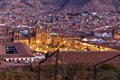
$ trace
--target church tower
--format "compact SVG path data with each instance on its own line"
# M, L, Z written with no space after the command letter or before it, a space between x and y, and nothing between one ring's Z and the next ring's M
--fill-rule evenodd
M14 31L13 38L14 42L19 42L21 35L20 31L17 29L15 30Z
M40 26L39 21L36 25L35 32L36 42L37 44L41 44L41 30L42 32L41 28L41 24Z
M14 29L12 28L8 28L7 31L7 35L13 35Z
M120 41L120 25L117 25L113 30L113 36L115 39L119 39Z
M35 31L36 35L36 39L40 38L41 28L38 26L37 25Z
M46 33L47 37L46 35L47 39L47 44L50 44L51 42L51 35L50 34L51 30L50 26L47 26L46 29Z

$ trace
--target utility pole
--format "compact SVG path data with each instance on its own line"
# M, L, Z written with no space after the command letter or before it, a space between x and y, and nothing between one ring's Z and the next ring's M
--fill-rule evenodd
M40 80L41 76L40 74L41 72L41 64L39 64L39 69L38 76L38 80Z
M96 80L96 67L97 66L93 65L94 71L94 80Z
M57 58L58 57L59 49L54 52L53 53L41 61L39 62L38 80L40 80L41 77L40 74L41 73L41 64L44 63L45 61L48 60L50 57L54 56L56 54L56 62L55 62L55 66L56 66L55 68L56 68L55 70L55 76L57 74L58 58ZM56 77L54 77L54 80L56 80ZM57 54L56 53L57 53Z
M57 80L58 68L58 53L57 51L56 56L55 67L54 80Z

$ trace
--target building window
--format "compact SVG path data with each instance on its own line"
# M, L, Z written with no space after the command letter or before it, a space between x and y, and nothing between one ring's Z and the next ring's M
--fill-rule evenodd
M5 47L6 51L6 54L16 54L17 52L16 48L13 46L7 46Z
M5 61L6 61L6 59L2 59Z

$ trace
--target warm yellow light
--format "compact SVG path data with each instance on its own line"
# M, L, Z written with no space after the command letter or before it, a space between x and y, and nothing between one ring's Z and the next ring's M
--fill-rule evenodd
M40 40L36 40L36 43L39 44L40 42Z
M44 53L47 53L49 51L45 50L44 49Z
M105 51L112 50L112 49L105 47L99 46L99 47L95 45L87 43L79 42L81 41L75 40L74 41L68 40L69 41L63 40L64 41L60 44L64 44L66 46L64 48L60 48L60 46L51 48L52 47L47 46L47 44L43 46L41 44L40 46L41 40L37 39L38 40L31 40L30 44L29 41L30 40L26 40L22 39L24 40L18 40L23 43L24 43L30 47L30 49L41 52L47 53L49 51L54 51L58 49L59 47L60 51L86 51L86 48L88 48L92 51Z
M66 42L67 41L63 41L64 45Z
M39 48L36 48L35 51L39 51Z

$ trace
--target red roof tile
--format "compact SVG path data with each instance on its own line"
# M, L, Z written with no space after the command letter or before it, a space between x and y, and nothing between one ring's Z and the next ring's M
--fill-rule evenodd
M1 48L0 49L2 49L0 53L4 53L2 54L0 54L0 59L7 58L11 58L24 57L35 57L31 54L33 53L28 49L30 48L26 48L28 47L21 43L5 43L0 46ZM14 46L16 48L17 52L16 54L6 54L5 46Z

